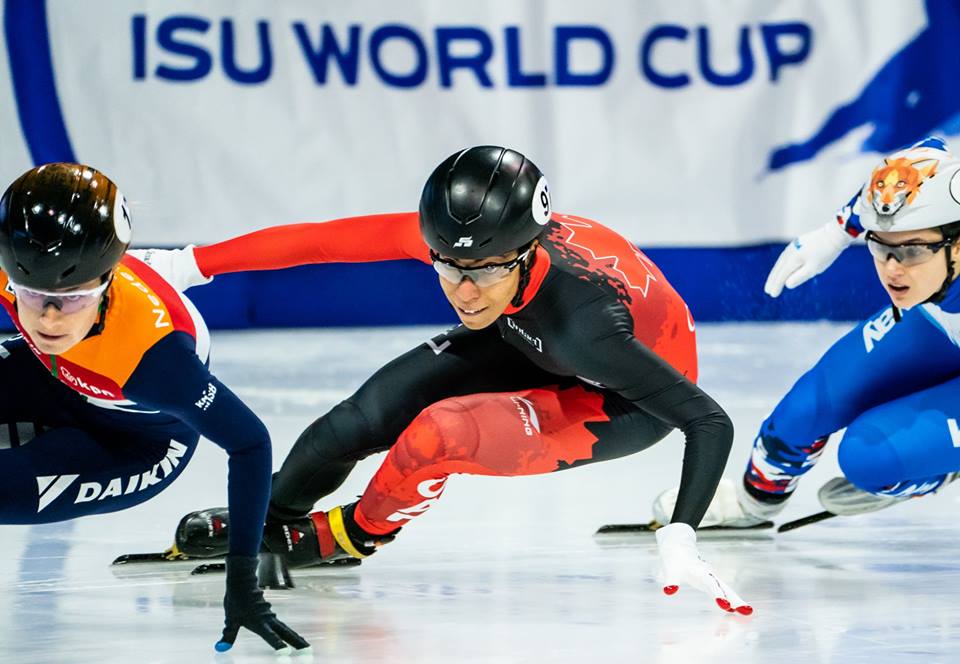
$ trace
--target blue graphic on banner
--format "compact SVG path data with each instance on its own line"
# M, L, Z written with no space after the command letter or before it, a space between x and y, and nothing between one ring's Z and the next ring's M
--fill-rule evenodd
M768 167L772 172L797 163L812 160L823 149L846 136L851 130L870 124L874 129L860 147L863 152L889 153L934 133L960 135L960 79L956 76L960 68L960 51L957 47L957 38L960 33L960 4L953 0L926 0L927 27L886 62L855 99L833 111L818 131L807 140L778 147L771 152Z
M4 6L4 30L18 114L22 131L34 164L62 161L76 161L68 136L56 89L47 26L45 0L26 2L15 0L6 0Z

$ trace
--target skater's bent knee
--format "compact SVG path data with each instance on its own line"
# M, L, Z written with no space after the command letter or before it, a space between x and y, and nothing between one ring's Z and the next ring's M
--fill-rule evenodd
M366 420L356 405L347 400L334 407L331 411L308 426L296 441L291 453L310 460L314 464L323 463L362 456L367 450L371 436Z
M418 415L400 437L395 448L397 461L402 465L415 469L449 461L471 460L475 458L479 443L478 429L471 413L454 399L449 399L430 405Z
M882 432L868 425L849 428L838 449L838 462L846 478L852 483L863 490L874 492L898 482L904 479L902 465L895 448Z

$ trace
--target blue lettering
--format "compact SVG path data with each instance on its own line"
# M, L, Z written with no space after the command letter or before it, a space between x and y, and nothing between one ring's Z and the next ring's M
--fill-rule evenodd
M452 70L460 68L465 68L473 71L482 87L493 87L493 84L485 69L493 53L493 44L489 35L481 29L473 27L460 27L456 28L436 28L438 60L438 67L441 87L452 88ZM469 40L477 43L480 51L473 55L453 55L450 49L452 42L460 40Z
M255 69L241 70L236 62L236 53L234 31L232 20L226 19L221 21L222 38L221 43L221 55L224 71L228 78L238 83L250 85L263 83L269 78L272 70L272 55L269 37L269 27L267 21L257 21L258 42L260 54L260 63Z
M685 27L674 25L661 25L651 30L645 37L641 46L640 58L641 68L644 75L651 83L660 87L669 89L683 87L690 84L690 76L685 73L671 74L664 74L654 69L652 62L652 53L657 40L670 39L684 42L690 33Z
M426 47L417 33L409 27L397 24L388 24L380 27L373 31L370 39L369 48L372 66L379 77L387 84L395 87L406 88L419 86L426 80L428 64ZM409 74L398 74L390 72L384 67L381 56L381 49L384 43L392 39L397 39L405 41L413 47L416 57L416 63L414 68Z
M804 61L809 55L812 45L813 33L809 25L798 22L761 25L761 32L770 67L770 80L775 83L779 77L779 69L786 65L798 64ZM784 50L781 45L781 37L795 37L799 40L796 48L792 50Z
M545 87L547 83L547 77L545 73L526 73L522 71L521 55L520 28L513 26L505 28L507 71L508 85L512 87Z
M134 80L144 80L146 76L146 15L133 15L132 20L133 64L133 74Z
M600 28L593 26L557 26L555 30L555 58L556 86L599 86L604 84L609 78L613 70L615 56L612 42L609 36ZM588 73L571 71L569 51L571 43L578 40L593 42L600 47L602 53L601 64L597 71Z
M361 27L356 24L349 26L348 35L348 44L345 49L341 47L332 28L329 24L323 24L320 36L319 46L315 48L311 45L310 37L304 24L298 22L293 26L300 45L311 69L316 83L320 85L326 84L327 78L328 63L332 57L335 61L346 84L350 86L356 85L358 79Z
M155 69L155 75L159 78L174 81L189 81L201 79L210 73L212 66L212 57L203 47L178 40L176 32L189 32L201 34L205 34L210 27L210 22L202 18L187 16L172 16L162 21L157 27L157 41L159 46L167 52L193 59L194 63L192 67L177 68L161 64Z
M701 26L698 30L698 56L700 71L706 81L717 86L734 86L742 84L751 78L754 70L754 62L749 42L749 29L746 25L740 28L739 47L740 69L732 74L718 74L711 67L709 60L709 35L707 27Z

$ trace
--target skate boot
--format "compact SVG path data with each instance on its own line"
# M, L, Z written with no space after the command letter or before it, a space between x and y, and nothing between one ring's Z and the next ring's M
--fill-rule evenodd
M747 529L763 527L784 508L786 500L774 503L762 501L748 493L742 481L736 483L724 477L720 482L713 498L697 529ZM668 525L674 510L679 488L675 487L660 494L653 503L653 512L654 522L651 527Z
M870 493L857 487L843 477L834 478L824 484L818 491L818 499L825 510L839 516L848 516L867 513L880 510L909 499L938 493L958 476L957 472L947 474L940 484L921 493L908 493L904 495Z
M163 553L170 560L225 557L228 552L229 514L227 507L217 507L189 513L180 520L176 530L174 544Z
M354 506L336 507L327 512L315 512L295 521L268 523L264 530L263 551L282 555L291 568L301 567L330 562L347 558L362 559L371 555L381 546L393 540L396 534L375 536L367 534L356 525L352 517Z
M284 556L286 566L293 568L325 563L346 558L362 559L374 553L376 548L393 540L395 535L371 536L357 527L352 518L354 505L334 508L328 512L316 512L299 518L279 520L272 519L265 523L261 548L262 552ZM227 508L212 508L188 514L182 518L177 528L174 545L165 552L170 560L218 557L228 555L229 517Z

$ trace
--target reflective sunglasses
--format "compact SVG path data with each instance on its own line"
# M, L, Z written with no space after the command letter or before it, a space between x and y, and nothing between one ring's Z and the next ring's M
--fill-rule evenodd
M95 288L86 290L60 291L46 291L29 288L9 281L10 288L16 297L19 304L41 312L50 304L64 314L71 314L92 306L99 304L101 296L110 284L109 280Z
M903 266L908 267L922 264L931 260L939 250L954 243L952 239L947 239L932 243L914 243L892 244L881 241L871 232L867 233L866 239L867 247L874 258L881 262L886 262L891 256Z
M493 285L507 278L513 270L517 268L529 254L532 248L528 249L510 261L499 263L493 263L473 268L465 268L442 258L435 252L431 251L430 255L435 271L445 280L453 284L460 284L464 278L469 279L478 287L483 288Z

